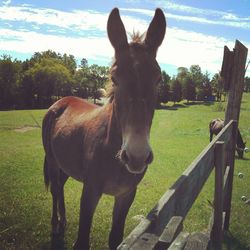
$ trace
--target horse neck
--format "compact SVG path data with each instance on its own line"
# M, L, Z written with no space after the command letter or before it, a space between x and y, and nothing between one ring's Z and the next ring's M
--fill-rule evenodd
M107 105L107 109L109 113L108 119L107 135L105 144L109 147L114 148L114 150L120 149L122 142L122 135L120 126L115 114L115 112L114 101L111 103L105 105Z

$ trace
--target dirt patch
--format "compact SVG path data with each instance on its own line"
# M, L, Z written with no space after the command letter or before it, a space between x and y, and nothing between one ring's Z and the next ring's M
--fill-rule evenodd
M23 127L22 127L14 129L15 132L23 133L33 130L38 129L38 127L36 126L25 126Z

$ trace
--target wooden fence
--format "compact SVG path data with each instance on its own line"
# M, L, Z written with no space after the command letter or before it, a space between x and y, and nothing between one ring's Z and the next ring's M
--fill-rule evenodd
M234 146L237 130L237 122L232 120L223 129L183 173L175 183L161 198L155 207L149 213L121 244L118 249L120 250L131 249L142 249L146 250L157 249L207 249L212 244L216 250L221 248L222 236L225 215L230 209L226 199L228 195L227 190L230 185L228 175L230 167L234 163L232 162L225 166L226 154L234 154L235 150ZM214 206L214 212L211 218L211 222L206 233L197 233L189 235L188 233L182 232L183 221L192 205L199 194L214 167L215 167L215 183ZM234 157L230 158L234 161Z

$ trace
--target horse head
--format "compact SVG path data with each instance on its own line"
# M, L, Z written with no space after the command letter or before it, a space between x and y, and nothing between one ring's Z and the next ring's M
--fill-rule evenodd
M111 78L113 86L113 103L115 116L120 128L122 136L122 144L119 156L120 160L126 167L129 172L138 174L144 172L148 164L152 163L153 157L153 153L149 142L150 130L155 108L157 93L157 85L161 80L161 70L156 60L156 53L164 38L166 27L166 22L164 14L160 9L156 9L154 17L150 24L144 40L139 36L134 37L133 41L128 43L126 32L117 7L111 13L108 20L107 29L109 39L115 51L115 55L114 62L111 69Z

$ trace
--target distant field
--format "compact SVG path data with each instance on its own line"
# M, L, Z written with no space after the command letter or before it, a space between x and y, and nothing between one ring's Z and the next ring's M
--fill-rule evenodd
M45 110L33 110L31 111L6 111L0 112L0 239L0 249L50 249L50 218L52 202L50 193L45 192L42 172L44 155L41 140L41 130L36 125L30 114L34 116L41 125ZM151 143L154 151L155 159L139 186L136 198L130 210L126 225L126 236L139 222L138 218L147 214L163 194L209 142L208 124L211 119L224 116L224 112L217 112L217 104L203 103L189 105L185 103L175 105L168 103L165 109L157 110L154 119L151 136ZM241 201L241 195L250 198L250 153L248 153L242 161L236 158L231 223L230 229L231 233L226 242L231 245L231 249L250 249L250 206ZM65 184L65 195L68 226L66 231L64 245L59 249L71 249L77 234L79 213L79 204L82 187L80 183L71 179ZM107 244L108 234L110 230L113 198L108 196L103 196L95 214L91 238L92 249L97 250L108 249ZM190 232L206 230L211 210L208 200L212 201L213 191L213 180L211 176L185 221L185 230ZM250 94L244 94L243 99L239 126L244 139L250 148ZM242 172L244 176L241 180L237 176L238 172Z

